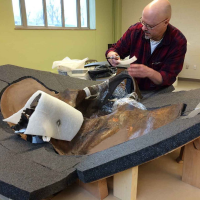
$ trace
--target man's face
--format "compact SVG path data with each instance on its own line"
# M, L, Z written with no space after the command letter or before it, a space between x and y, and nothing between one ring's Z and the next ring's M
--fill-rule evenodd
M159 20L155 20L145 19L144 15L140 20L143 26L142 29L144 31L145 35L145 39L151 39L156 41L160 41L158 40L162 39L164 33L166 29L166 23L164 23L168 20L167 19L163 19L158 21Z

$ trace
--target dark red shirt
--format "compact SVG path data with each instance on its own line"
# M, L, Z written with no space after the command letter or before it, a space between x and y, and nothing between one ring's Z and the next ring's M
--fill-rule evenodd
M111 48L106 51L106 56L110 51L114 51L119 54L121 59L123 59L128 56L130 57L136 56L138 60L134 62L138 64L143 64L157 71L162 75L163 81L161 85L156 85L148 78L136 78L140 89L143 90L150 90L159 89L160 87L172 85L175 81L177 76L183 68L183 64L187 47L187 41L183 34L176 28L170 24L168 26L164 36L160 44L159 44L151 55L150 39L145 39L144 34L141 23L136 23L138 24L133 25L127 30L119 41L115 44L113 44Z

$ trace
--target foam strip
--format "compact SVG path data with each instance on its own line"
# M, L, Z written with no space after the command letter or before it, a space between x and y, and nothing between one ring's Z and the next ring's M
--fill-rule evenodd
M121 61L122 60L118 61L119 64L124 65L128 65L136 61L137 59L134 55L133 57L127 60Z

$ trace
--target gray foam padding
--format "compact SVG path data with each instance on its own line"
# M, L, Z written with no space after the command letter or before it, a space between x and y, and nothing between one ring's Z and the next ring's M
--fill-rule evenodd
M8 87L8 83L5 82L0 80L0 90L1 92L3 88L4 89L7 85ZM1 106L0 104L0 108L1 110Z
M0 80L0 91L8 85L8 83Z
M198 115L187 123L177 120L170 124L166 126L155 130L143 136L116 146L101 152L99 152L86 158L83 162L79 164L77 168L79 177L83 182L89 182L97 180L114 174L144 163L163 155L175 149L200 136L200 121Z
M20 67L12 65L2 65L4 66L0 66L0 81L4 81L4 83L11 83L22 77L27 76L31 76L39 80L43 83L49 88L53 90L60 91L62 91L67 88L74 89L81 89L85 87L85 85L90 86L96 84L96 82L92 81L73 78L68 76L64 76L57 74L56 74L49 72L36 70L25 68Z
M27 157L24 158L24 155L18 154L13 155L13 154L5 152L4 156L1 156L0 161L0 169L1 185L0 190L1 194L15 200L28 199L36 200L37 199L41 199L45 196L49 196L49 189L53 193L58 192L58 187L60 185L59 192L62 186L63 190L67 185L67 183L70 184L70 176L75 176L72 178L76 178L75 169L71 167L68 172L62 173L58 172L47 167L37 163L31 160L31 158Z
M50 144L32 144L24 141L14 134L6 123L2 122L2 116L0 112L0 194L12 199L19 200L33 199L35 200L45 198L57 192L62 190L78 178L85 182L91 182L114 174L149 161L165 154L175 149L200 136L200 115L190 119L184 120L180 118L167 125L153 131L143 136L115 146L106 150L87 156L61 156L55 153L55 152ZM0 78L3 83L2 88L16 80L24 76L32 76L42 82L48 87L59 92L66 88L79 89L98 83L91 81L86 81L82 80L55 74L8 65L4 66L0 66ZM175 93L171 92L167 93L167 89L155 94L143 99L142 103L149 109L156 108L176 103L187 103L186 114L193 110L200 101L200 89L189 91L177 92Z
M168 87L165 87L159 90L149 91L141 91L142 97L143 95L143 100L147 99L153 96L160 94L168 93L174 91L175 89L173 85L172 85Z
M56 152L48 151L50 150L43 147L32 151L26 152L27 153L23 154L24 158L31 158L31 160L43 166L45 166L50 169L59 172L65 172L69 169L73 168L80 162L84 159L84 156L61 156L57 154L54 153Z
M165 154L175 149L200 136L200 115L197 115L196 117L189 119L184 120L180 118L170 123L145 135L135 139L116 146L101 152L99 152L88 157L81 163L77 167L79 177L82 181L87 182L91 182L127 169L136 166ZM167 93L157 95L143 101L141 102L148 108L156 108L172 104L179 103L187 103L185 114L187 114L196 107L200 100L200 89L196 90L186 91Z
M53 148L49 143L41 144L32 144L23 140L17 135L15 135L8 125L2 121L3 117L0 112L0 190L0 194L12 199L19 200L33 199L33 200L45 198L62 190L77 179L76 166L79 163L86 157L84 156L60 156L56 154ZM15 81L25 76L30 77L34 77L46 85L44 86L59 92L67 88L74 89L81 89L87 86L96 84L96 82L77 79L47 72L23 68L11 65L0 66L0 88L1 90L8 86Z

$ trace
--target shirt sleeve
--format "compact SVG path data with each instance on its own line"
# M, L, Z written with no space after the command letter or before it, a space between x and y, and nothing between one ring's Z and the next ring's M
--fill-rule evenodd
M159 86L169 86L173 84L176 80L176 78L180 72L182 70L185 56L185 54L187 50L187 41L184 37L181 41L180 39L179 42L174 44L171 50L171 53L167 56L165 61L159 72L160 72L161 76L162 76L163 80L162 84Z
M154 84L149 78L136 78L136 79L141 90L152 90L159 89L162 87L169 86L173 84L175 82L176 78L180 72L182 70L186 51L187 49L187 41L184 36L180 36L170 44L170 48L165 48L160 51L159 54L165 55L165 60L162 61L162 63L155 65L157 66L150 67L157 71L161 74L163 80L161 84L159 85Z

